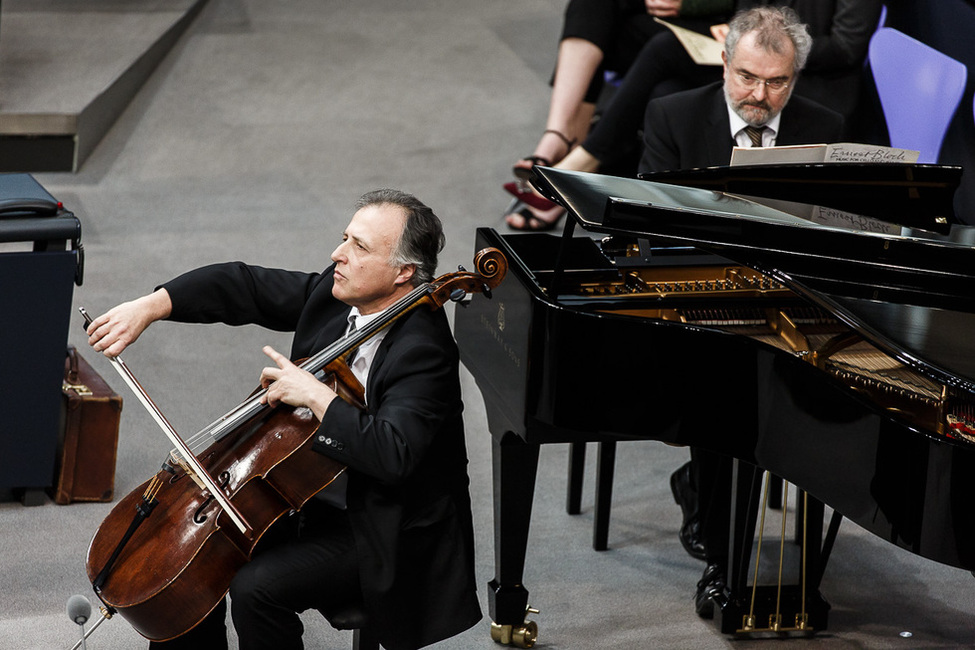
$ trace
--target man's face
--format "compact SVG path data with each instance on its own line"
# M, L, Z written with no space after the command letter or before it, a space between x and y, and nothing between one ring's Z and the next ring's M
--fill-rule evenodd
M412 287L408 284L414 270L413 266L394 266L392 260L406 221L406 215L401 207L387 204L366 206L356 212L344 232L343 241L330 256L335 263L333 296L349 305L358 307L361 313L368 314L385 309Z
M782 54L771 53L755 44L755 33L748 33L743 36L736 47L732 61L724 61L724 87L726 99L729 105L744 121L753 126L760 126L765 124L782 110L788 101L794 84L794 49L789 42L786 53ZM784 91L777 94L769 91L765 81L788 83ZM753 87L748 87L749 81Z

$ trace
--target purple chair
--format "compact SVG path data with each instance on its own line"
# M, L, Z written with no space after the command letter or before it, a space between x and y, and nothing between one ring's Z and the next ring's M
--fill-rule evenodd
M920 151L918 163L936 163L946 131L960 103L965 87L967 72L965 65L893 28L884 27L878 30L870 40L868 58L885 118L892 147Z

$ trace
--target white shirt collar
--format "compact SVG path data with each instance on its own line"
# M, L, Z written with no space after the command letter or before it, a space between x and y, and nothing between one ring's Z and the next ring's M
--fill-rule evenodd
M348 319L350 329L353 322L355 323L356 330L360 330L367 326L371 322L385 313L385 310L366 315L362 315L357 307L353 306L349 314Z

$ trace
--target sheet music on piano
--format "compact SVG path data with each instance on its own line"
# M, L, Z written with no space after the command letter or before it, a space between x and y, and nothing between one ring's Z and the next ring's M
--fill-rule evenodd
M883 146L854 143L832 143L766 147L733 147L730 166L797 164L865 163L869 164L916 163L919 156L918 151Z

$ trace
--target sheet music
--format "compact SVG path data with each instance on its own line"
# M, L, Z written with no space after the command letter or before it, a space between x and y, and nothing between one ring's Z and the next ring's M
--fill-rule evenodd
M733 149L730 165L793 164L843 163L916 163L919 153L918 151L855 143L824 144L745 148L737 147Z
M672 31L696 64L718 66L723 64L721 56L724 46L715 39L696 32L667 22L655 17L654 20Z

